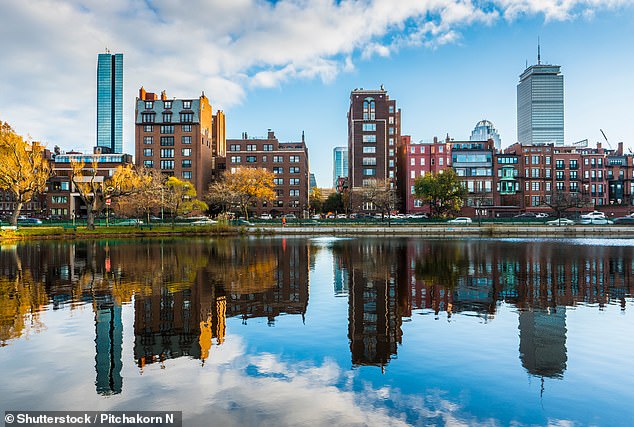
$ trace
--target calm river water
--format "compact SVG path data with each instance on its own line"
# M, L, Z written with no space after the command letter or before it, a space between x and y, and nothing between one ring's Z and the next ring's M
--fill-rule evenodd
M604 426L631 425L634 418L634 302L633 298L634 240L574 240L486 239L451 240L346 238L301 238L132 240L20 243L0 246L0 410L182 410L186 426L301 425L369 425Z

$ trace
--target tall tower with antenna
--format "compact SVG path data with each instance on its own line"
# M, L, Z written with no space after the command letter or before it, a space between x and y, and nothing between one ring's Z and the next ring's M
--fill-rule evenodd
M551 65L542 63L541 56L541 43L538 37L537 50L537 64L528 66L520 76L520 81L517 87L517 134L518 142L523 145L541 145L551 143L558 145L564 145L564 82L559 65Z

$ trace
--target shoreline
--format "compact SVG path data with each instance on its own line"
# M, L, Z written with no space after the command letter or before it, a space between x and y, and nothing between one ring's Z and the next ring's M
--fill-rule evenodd
M273 225L192 227L125 227L100 227L94 230L88 230L81 227L70 229L59 227L28 227L13 229L3 227L0 233L0 243L30 240L63 240L119 238L194 237L208 236L215 237L297 235L342 236L372 236L376 237L395 236L458 237L520 237L527 238L535 236L544 237L577 237L634 238L634 226L586 226L582 225L564 226L522 225L502 225L498 224L478 225L452 225L454 226L439 225L406 226L402 225L382 226L301 226L289 225L285 226Z

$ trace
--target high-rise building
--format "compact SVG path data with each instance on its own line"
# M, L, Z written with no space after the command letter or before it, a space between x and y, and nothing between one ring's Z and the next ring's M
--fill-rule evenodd
M520 76L520 82L517 87L517 118L518 142L523 145L538 145L550 143L557 145L564 145L564 87L563 76L560 72L560 66L542 64L538 49L538 63L527 68Z
M198 98L182 99L168 99L164 90L159 97L157 94L148 92L141 86L136 102L135 123L135 161L137 165L158 169L165 174L189 181L193 184L199 196L207 190L211 178L216 156L223 154L226 147L224 114L220 110L214 115L209 99L202 93Z
M97 75L97 145L105 153L123 153L123 54L110 54L108 50L105 54L98 54Z
M496 150L501 150L501 139L498 132L495 128L492 122L485 120L480 120L476 125L470 136L470 141L486 141L490 139L494 140L494 146Z
M373 180L396 180L396 146L400 138L401 131L400 112L396 107L396 100L390 100L386 90L382 87L378 90L354 89L350 95L350 106L348 116L349 185L352 189L370 185Z
M333 188L337 188L338 178L348 178L348 170L349 166L348 161L348 147L335 147L333 150Z

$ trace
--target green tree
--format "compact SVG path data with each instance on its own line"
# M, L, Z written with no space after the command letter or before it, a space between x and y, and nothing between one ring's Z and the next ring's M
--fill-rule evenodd
M169 210L172 215L172 225L176 216L189 214L196 211L205 211L208 207L206 203L197 199L197 193L192 183L186 181L182 181L175 177L170 176L165 183L165 189L163 199L165 207Z
M322 213L323 204L322 197L323 197L321 189L317 187L312 187L309 194L309 199L310 209L315 213Z
M330 194L323 204L322 208L324 213L333 212L344 212L343 198L341 193L336 192L331 194Z
M44 154L45 150L44 146L37 142L28 141L19 135L6 123L0 121L0 189L7 190L13 194L15 205L10 221L10 225L16 225L19 214L24 204L32 200L35 195L40 194L45 190L46 182L52 174L50 165Z
M458 178L457 174L451 169L447 169L440 173L436 174L430 174L419 177L415 180L414 187L414 193L415 197L429 204L431 214L435 217L444 217L451 214L455 214L459 211L463 204L463 199L467 194L467 190L462 184Z

